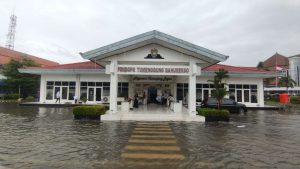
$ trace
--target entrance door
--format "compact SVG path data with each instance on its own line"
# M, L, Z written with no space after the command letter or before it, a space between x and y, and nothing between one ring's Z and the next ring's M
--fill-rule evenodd
M94 88L88 88L88 101L94 101Z
M148 103L157 103L156 99L157 95L157 88L153 86L150 86L148 89Z
M96 91L95 95L96 101L101 101L101 97L102 93L101 95L102 91L101 93L102 88L96 88Z
M59 92L61 97L61 92L60 88L62 87L55 87L54 92L54 99L57 99L57 96L56 95L59 90Z
M238 90L237 88L236 93L236 101L238 102L242 102L243 98L242 100L242 90Z
M203 100L207 100L209 97L209 90L204 89L203 92Z
M63 100L67 100L68 98L68 87L62 87L61 90L61 99Z

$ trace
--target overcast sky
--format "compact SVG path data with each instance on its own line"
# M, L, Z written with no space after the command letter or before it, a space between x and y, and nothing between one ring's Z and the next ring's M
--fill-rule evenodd
M256 66L258 61L262 61L277 52L286 56L300 54L300 0L204 0L98 0L0 0L0 46L5 46L10 16L13 12L17 15L17 22L15 44L15 50L20 51L62 63L76 62L82 60L78 53L93 49L142 33L152 30L157 30L231 57L224 64L239 66Z

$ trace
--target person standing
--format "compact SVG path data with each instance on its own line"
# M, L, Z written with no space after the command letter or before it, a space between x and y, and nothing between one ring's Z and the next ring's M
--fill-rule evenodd
M56 96L56 102L54 103L57 103L57 100L60 104L60 91L57 91Z
M78 95L74 95L74 101L76 105L77 103L78 97L76 96Z

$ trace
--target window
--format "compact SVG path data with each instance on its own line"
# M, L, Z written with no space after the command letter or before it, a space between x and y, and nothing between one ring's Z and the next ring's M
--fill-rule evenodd
M128 97L128 83L123 82L119 82L118 85L118 97Z
M46 100L53 100L55 95L58 91L61 93L61 99L64 100L73 100L73 98L75 94L75 90L76 82L72 81L47 81L46 92ZM55 88L55 92L54 90Z
M53 86L49 86L51 85L47 86L46 93L46 100L53 100Z
M81 87L80 90L80 99L86 98L87 100L87 87Z
M243 102L257 103L257 85L249 84L229 84L229 98L238 102Z
M186 98L188 91L188 84L186 83L177 83L177 95L176 99L178 100L182 100L186 99Z

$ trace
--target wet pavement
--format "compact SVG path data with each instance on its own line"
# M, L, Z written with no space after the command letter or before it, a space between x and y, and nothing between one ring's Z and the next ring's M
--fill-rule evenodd
M187 122L111 122L79 121L73 120L71 108L20 107L15 104L0 104L0 167L15 168L144 168L265 168L300 168L300 112L295 111L288 113L273 111L250 111L246 114L232 115L230 123L211 123Z

